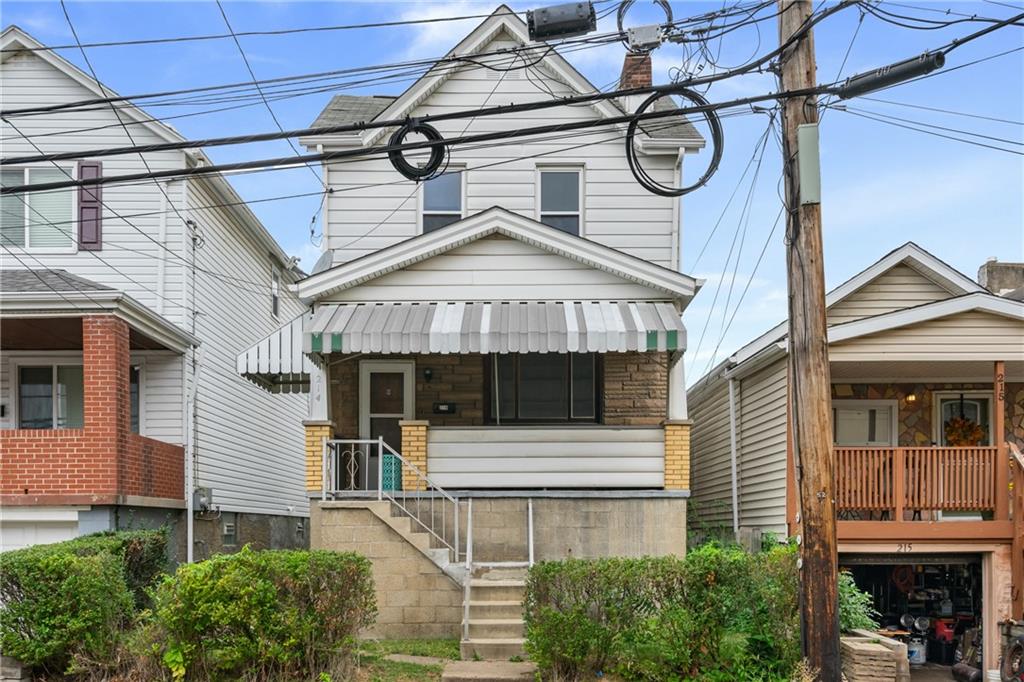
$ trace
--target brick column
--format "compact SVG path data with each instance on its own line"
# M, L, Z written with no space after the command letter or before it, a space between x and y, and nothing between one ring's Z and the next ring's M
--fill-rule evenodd
M430 423L426 420L402 420L400 424L402 436L400 453L405 460L415 466L423 476L427 475L427 430ZM425 488L422 482L410 468L402 467L402 490L424 490Z
M665 433L664 456L665 481L664 488L668 490L688 490L690 486L690 434L692 422L688 420L667 420L664 425Z
M111 492L119 494L128 482L141 476L126 460L127 441L130 430L129 357L129 328L126 322L111 315L91 315L82 317L84 412L84 427L91 444L91 455L97 469L104 472L103 478L113 483Z
M318 492L322 490L322 465L323 445L324 441L332 438L334 425L331 421L308 420L303 422L305 429L305 470L306 491L311 492Z

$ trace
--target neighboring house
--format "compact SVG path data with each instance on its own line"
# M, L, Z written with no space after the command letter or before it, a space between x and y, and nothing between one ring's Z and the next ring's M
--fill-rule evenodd
M208 488L207 507L195 510L195 557L253 542L257 547L305 545L308 508L301 470L305 399L301 396L271 397L235 373L236 353L304 309L289 286L300 273L223 177L212 175L200 178L2 197L0 304L0 448L2 452L1 538L4 549L62 539L91 531L171 522L176 528L178 557L184 560L188 524L180 522L194 487ZM4 158L128 144L125 125L136 145L183 140L177 132L122 102L117 113L103 107L6 117L2 125ZM1 36L0 89L4 109L75 102L113 94L76 68L14 26ZM146 171L138 154L1 168L6 186L82 177ZM150 169L182 168L207 161L195 151L145 154Z
M882 613L964 617L984 628L986 668L995 668L999 639L995 624L1009 615L1011 594L1011 548L1019 554L1020 532L1010 523L1009 444L1024 448L1024 303L996 295L914 244L908 242L827 294L840 564L851 568L860 586L872 592ZM688 394L693 423L693 500L703 528L719 525L738 535L767 531L781 537L798 532L797 501L787 413L787 364L786 327L783 323L746 345L693 385ZM1001 293L1024 285L1024 266L990 262L978 274L983 283L998 266ZM1013 576L1013 596L1024 587L1016 567Z
M324 166L332 192L328 199L323 258L311 276L295 287L311 311L239 356L239 372L268 387L311 386L305 479L313 504L313 546L361 551L374 559L378 590L378 632L390 636L451 636L462 632L466 654L506 658L521 649L520 579L471 581L484 568L525 566L535 560L579 556L683 554L689 481L688 433L682 356L687 338L679 317L700 286L679 269L679 200L649 194L635 182L626 164L622 128L608 126L580 135L517 139L510 143L453 149L446 173L418 185L402 179L385 158L369 158ZM436 67L395 98L336 96L315 125L399 118L595 91L557 52L544 51L538 63L503 51L528 43L526 24L503 6L454 47L452 53L476 57L462 65ZM683 154L699 151L705 142L684 119L639 137L642 163L661 183L678 183ZM606 101L518 116L467 118L438 125L447 137L553 121L595 120L622 115L624 103ZM312 136L302 141L310 148L354 149L377 144L390 132L373 129L362 134ZM650 60L630 58L623 80L650 83ZM531 64L529 69L496 70L479 67L480 61L506 65ZM316 361L311 377L297 368L309 357Z

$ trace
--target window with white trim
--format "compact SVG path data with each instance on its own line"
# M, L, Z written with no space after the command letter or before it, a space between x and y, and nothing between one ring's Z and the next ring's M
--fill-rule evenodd
M850 400L850 401L833 401L833 440L835 445L851 447L866 446L896 446L896 417L894 408L890 403Z
M71 429L84 427L84 374L82 365L58 363L47 364L33 363L17 366L17 417L18 429ZM140 434L142 389L141 384L141 367L131 365L129 373L130 432Z
M582 186L582 173L580 169L564 168L546 168L539 171L539 221L544 224L574 235L580 235L582 219L581 204Z
M280 270L276 267L273 266L271 276L271 313L274 318L279 317L280 309L280 296L281 274Z
M0 242L2 246L36 250L66 250L74 247L76 236L73 218L74 208L74 190L64 189L16 195L0 195ZM0 168L0 185L4 187L62 181L74 176L72 169L47 167Z
M462 219L463 215L463 170L449 170L444 173L423 182L422 211L422 231L426 233L439 229Z

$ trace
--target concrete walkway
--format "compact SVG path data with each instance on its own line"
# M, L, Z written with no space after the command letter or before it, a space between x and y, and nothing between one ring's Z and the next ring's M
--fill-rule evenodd
M452 661L445 666L442 676L442 682L528 682L535 679L536 665L528 662L486 661Z

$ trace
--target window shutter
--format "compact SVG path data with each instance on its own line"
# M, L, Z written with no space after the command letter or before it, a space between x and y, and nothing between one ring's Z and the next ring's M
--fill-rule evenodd
M78 222L78 249L83 250L102 250L102 185L92 185L79 187ZM81 161L78 165L79 180L93 179L102 176L102 163L98 161Z

